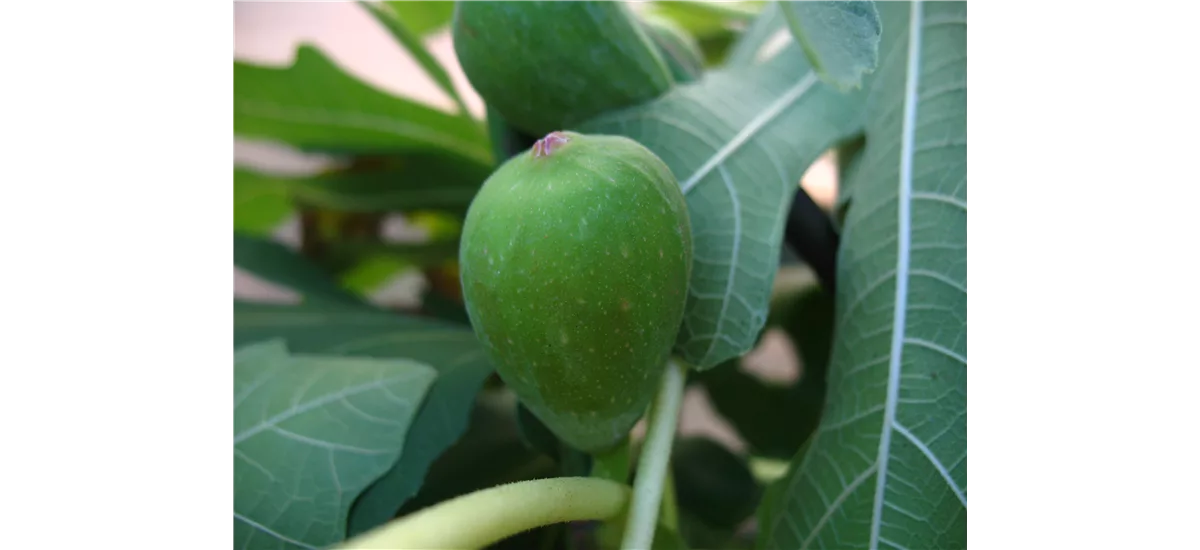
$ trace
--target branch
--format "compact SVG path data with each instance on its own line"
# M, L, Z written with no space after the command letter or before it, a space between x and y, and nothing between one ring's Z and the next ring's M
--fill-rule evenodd
M671 359L664 374L656 400L652 407L646 438L641 450L627 524L621 547L626 550L644 550L651 547L661 505L665 479L682 399L685 377L684 367Z
M629 487L609 481L590 478L566 477L517 482L478 491L446 501L393 521L345 542L339 549L348 550L415 548L443 548L478 549L525 531L550 524L574 521L607 520L619 515L629 500Z

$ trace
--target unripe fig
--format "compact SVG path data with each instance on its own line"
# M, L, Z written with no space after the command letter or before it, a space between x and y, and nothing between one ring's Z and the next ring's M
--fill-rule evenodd
M624 2L594 1L505 2L476 1L456 3L452 26L455 53L472 87L513 126L536 137L570 126L608 111L648 101L668 91L673 84L668 66L645 31Z
M460 252L461 279L468 316L499 375L533 414L561 439L581 451L602 452L620 442L645 411L656 389L682 321L692 264L692 234L685 199L671 171L653 152L625 137L553 132L505 163L485 181L471 205L464 224Z

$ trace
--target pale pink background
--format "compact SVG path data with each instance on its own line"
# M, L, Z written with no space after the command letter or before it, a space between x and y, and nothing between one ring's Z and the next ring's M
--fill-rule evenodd
M453 112L453 103L424 73L408 54L360 7L352 3L286 2L236 2L234 58L265 64L285 65L290 63L297 45L302 41L315 44L351 74L386 91ZM235 162L274 170L299 173L315 170L324 164L321 158L299 156L287 149L239 139L235 144ZM737 450L745 447L726 423L713 413L702 390L694 389L686 395L680 430L683 434L707 434ZM776 379L793 379L798 372L795 356L786 338L772 332L761 347L746 358L747 368L765 377ZM447 68L459 92L475 115L482 117L484 107L457 65L449 35L443 31L429 37L425 43L431 53ZM295 298L287 291L235 269L235 296L260 300L288 301ZM824 157L804 177L803 184L819 203L828 204L834 196L836 183L832 163ZM420 276L406 273L375 296L378 301L393 303L412 303L422 284ZM388 225L388 233L397 238L421 238L421 234L398 219ZM297 237L297 225L292 220L279 228L276 235L282 242L295 244ZM805 271L781 273L777 286L809 277Z

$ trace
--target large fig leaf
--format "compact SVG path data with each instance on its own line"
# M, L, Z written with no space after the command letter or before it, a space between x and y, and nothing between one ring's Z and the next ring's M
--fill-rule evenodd
M371 309L338 307L324 304L281 306L234 302L234 346L276 338L285 340L290 349L298 352L361 357L401 357L421 362L437 369L437 379L421 407L408 433L399 461L365 492L356 504L349 519L351 533L358 533L387 521L420 487L430 464L458 439L464 430L477 393L492 369L470 328L430 320L405 317Z
M407 432L422 400L436 375L432 368L410 360L291 355L280 339L247 345L235 352L234 419L234 546L241 549L320 548L344 540L348 510L361 491L392 467L404 446Z
M485 130L482 123L436 110L430 107L383 92L350 76L313 46L303 45L297 51L294 64L284 68L262 66L239 61L234 61L234 130L236 135L284 142L300 149L338 153L388 153L441 151L467 161L487 165L492 161Z
M825 1L797 2L789 1L780 3L789 27L823 80L843 89L849 89L861 86L864 75L873 72L877 65L881 26L877 10L872 1Z
M669 166L686 194L695 245L693 273L683 326L675 349L684 359L702 371L750 351L766 321L773 278L778 267L785 218L800 179L806 169L830 146L861 130L859 110L865 93L843 94L821 82L793 42L785 50L764 64L713 71L700 82L678 87L656 101L597 117L582 126L581 132L627 135L649 148Z
M848 206L839 262L835 333L825 413L807 451L796 456L789 474L769 497L760 540L764 548L854 548L963 549L967 544L966 283L967 12L965 3L879 3L884 31L880 69L872 79L863 157L853 173L854 200Z

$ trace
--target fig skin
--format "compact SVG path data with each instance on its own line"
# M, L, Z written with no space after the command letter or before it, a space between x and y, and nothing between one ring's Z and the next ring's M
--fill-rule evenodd
M648 149L625 137L552 132L525 152L507 161L484 183L469 209L464 225L460 251L461 280L469 319L498 373L530 411L563 441L584 452L601 453L620 443L643 414L654 395L682 321L691 271L693 251L691 227L685 200L672 171Z
M618 1L532 1L510 2L477 1L456 3L451 28L455 54L467 79L480 96L514 127L531 136L543 136L552 131L576 125L608 111L647 102L669 91L674 84L668 64L629 7Z

